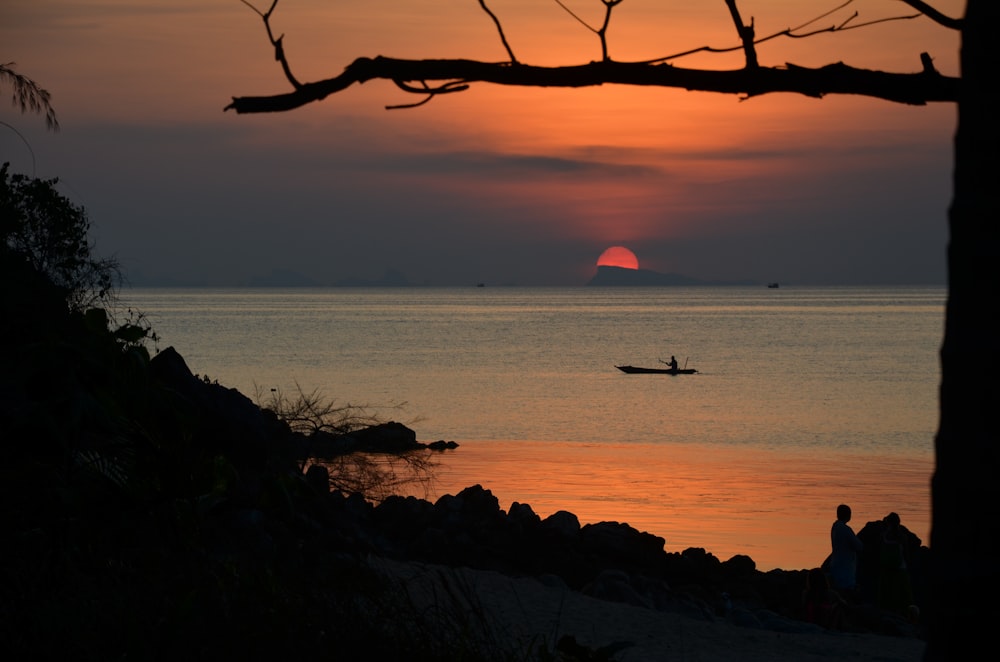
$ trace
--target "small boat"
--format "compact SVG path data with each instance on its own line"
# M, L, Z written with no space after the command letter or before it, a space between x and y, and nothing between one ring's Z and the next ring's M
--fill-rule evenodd
M770 289L778 289L779 287L779 283L777 282L769 282L766 286Z
M695 374L697 370L689 368L657 368L639 367L627 365L614 366L621 371L628 374L657 374L684 375Z

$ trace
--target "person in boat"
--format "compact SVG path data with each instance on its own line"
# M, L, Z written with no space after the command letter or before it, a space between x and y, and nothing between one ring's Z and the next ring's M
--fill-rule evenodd
M675 372L678 368L678 363L676 359L672 354L669 363L668 361L668 366L669 366L671 370L675 370Z

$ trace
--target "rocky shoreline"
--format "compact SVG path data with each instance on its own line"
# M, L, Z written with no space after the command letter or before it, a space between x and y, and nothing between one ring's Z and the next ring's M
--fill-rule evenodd
M638 531L623 521L581 525L575 514L563 510L541 519L528 504L514 502L506 512L488 489L478 484L431 502L413 497L392 496L377 504L330 489L329 476L323 464L312 464L303 476L313 494L306 512L331 547L368 557L494 572L513 578L533 578L547 585L605 601L774 632L815 632L817 625L806 622L801 606L807 571L777 570L760 572L751 558L742 554L722 561L703 548L690 548L676 554L664 551L664 538ZM354 451L385 453L429 452L458 446L453 442L419 443L414 432L400 423L380 424L346 436L315 435L308 439L293 433L237 391L208 383L191 374L180 355L169 348L152 359L154 371L164 382L200 406L220 436L262 446L281 444L314 457ZM919 638L920 626L904 615L873 606L874 594L868 594L849 605L844 627L850 631ZM870 552L860 560L861 584L871 586L876 582L881 522L870 522L858 533ZM916 536L905 530L908 557L913 559L910 571L918 601L922 585L921 569L927 550ZM272 543L261 526L256 547L267 549Z
M582 523L566 510L542 518L525 502L503 510L488 486L472 485L434 501L393 495L377 501L332 486L337 458L434 458L442 450L462 451L452 442L421 443L407 426L389 422L341 434L295 432L283 419L234 390L194 374L171 347L152 356L83 330L78 354L48 355L48 348L14 356L24 380L7 379L0 413L13 440L0 484L8 539L0 601L0 650L6 659L275 659L544 660L779 660L807 660L843 654L857 660L916 660L924 645L918 623L874 605L867 596L847 606L835 632L808 621L801 607L806 571L760 571L747 555L721 560L703 548L666 553L663 539L621 522ZM920 600L925 549L912 534L906 538L916 596ZM858 532L875 546L880 535L877 521ZM105 343L103 355L86 343Z

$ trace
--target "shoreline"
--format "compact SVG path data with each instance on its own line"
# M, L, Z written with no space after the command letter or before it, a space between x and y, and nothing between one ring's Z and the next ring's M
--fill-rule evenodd
M543 517L560 510L572 512L584 523L617 521L664 538L666 552L698 546L724 560L738 554L750 556L761 570L781 569L794 570L820 566L829 551L829 531L838 503L849 503L856 513L852 524L856 531L891 512L900 513L903 524L927 545L930 526L930 479L934 458L852 452L825 454L825 464L817 467L808 450L754 449L686 444L602 444L563 442L481 441L459 443L458 447L439 456L430 487L416 485L400 493L433 501L445 494L455 494L476 483L492 491L506 510L515 502L526 504Z

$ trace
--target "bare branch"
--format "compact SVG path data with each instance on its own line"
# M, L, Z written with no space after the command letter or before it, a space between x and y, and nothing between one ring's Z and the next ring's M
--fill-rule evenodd
M806 32L797 32L803 28L819 20L822 16L813 19L795 28L787 28L764 37L759 38L754 41L755 46L780 37L787 37L793 39L802 39L825 33L834 33L863 28L882 23L920 18L922 14L916 14L883 18L850 25L846 25L859 16L856 12L840 24L816 29ZM743 45L726 47L718 47L704 46L650 60L644 62L650 64L671 61L701 52L720 54L744 49ZM830 12L823 15L826 16L842 8L854 0L849 1Z
M914 105L923 105L929 102L957 101L959 79L928 73L901 74L859 69L840 63L812 69L789 64L783 68L761 67L754 69L712 71L681 68L666 64L595 62L577 66L545 67L526 65L510 66L506 63L489 63L460 59L432 60L405 60L378 56L374 58L358 58L338 77L306 84L291 93L259 97L235 97L226 108L241 113L283 112L323 99L355 84L377 79L393 81L459 81L462 85L479 82L510 86L577 88L614 83L641 86L665 87L751 96L777 92L790 92L816 97L832 94L854 94Z
M35 177L36 165L36 157L33 149L30 143L21 132L17 130L14 126L4 121L0 121L0 126L2 126L13 132L22 142L28 151L31 158L32 166L32 177Z
M428 103L436 96L432 94L419 101L408 104L398 104L385 106L385 110L393 110L417 108Z
M421 87L408 86L404 81L397 80L393 80L394 84L402 90L406 92L417 94L427 94L426 98L418 102L410 104L403 104L386 106L386 110L404 109L418 107L427 103L437 95L464 91L469 88L469 85L461 81L455 81L449 82L436 88L430 88L425 81L421 81Z
M931 74L939 74L933 64L933 60L929 54L925 52L920 54L920 58L924 72Z
M299 89L303 86L292 74L283 49L283 35L275 39L270 23L271 16L275 10L279 0L273 0L271 5L267 12L262 12L247 0L239 0L244 4L249 7L260 16L265 26L268 38L275 50L275 60L279 62L286 78L292 85L295 89Z
M848 25L850 23L855 19L859 17L859 12L855 12L851 16L844 20L841 24L837 25L835 31L839 31L849 29L852 29L860 26L852 26L849 28ZM886 20L895 20L893 19L883 19Z
M962 29L962 19L953 18L946 15L922 0L901 0L901 1L919 11L930 19L947 28L958 30Z
M269 20L279 0L274 0L266 13L253 9L263 19L276 54L295 90L289 93L266 96L236 97L225 108L241 113L283 112L316 102L356 84L378 79L391 81L404 92L426 96L418 103L386 106L390 109L410 108L426 104L436 96L465 90L474 82L511 86L572 88L608 84L663 87L741 95L749 97L776 92L790 92L816 97L832 94L854 94L914 105L957 101L958 78L942 76L934 68L930 55L921 54L921 72L903 74L860 69L841 63L818 68L801 67L790 63L783 67L761 67L754 46L778 37L803 38L822 33L844 31L886 22L917 18L925 14L884 18L861 23L853 22L857 13L838 24L801 33L802 29L854 2L847 0L836 8L797 27L788 28L762 38L754 38L754 24L744 25L734 0L725 0L741 38L741 45L727 48L703 47L652 60L628 63L615 62L608 56L605 38L612 10L623 0L601 0L607 9L602 27L595 30L558 0L554 0L574 18L601 38L603 60L587 64L543 67L518 63L509 47L498 20L482 0L479 5L492 17L511 58L509 62L491 63L465 59L410 60L382 57L356 59L337 77L301 84L292 77L279 39L273 37ZM740 70L721 71L677 68L666 62L698 52L724 53L742 49L746 55L746 66ZM428 81L441 82L434 88ZM240 0L252 8L248 0Z
M560 0L554 0L557 4L573 18L576 20L589 30L597 34L598 30L590 25L576 14Z
M601 42L602 54L602 61L610 61L607 45L607 30L610 22L612 10L623 1L621 0L602 0L606 7L605 16L602 26L597 33Z
M278 0L274 0L271 7L266 14L262 12L254 5L247 0L240 0L240 2L248 7L256 13L262 18L264 18L272 12Z
M840 5L818 16L795 28L791 28L792 31L796 31L801 30L808 26L841 10L854 2L854 0L847 0ZM850 20L858 16L858 12L855 12Z
M517 60L506 38L502 27L498 18L486 5L485 0L479 0L479 3L483 10L488 14L495 24L499 34L501 41L509 56L512 64L517 64Z
M753 17L749 26L744 24L739 11L736 5L736 0L725 0L742 43L742 46L745 53L746 62L745 66L749 69L756 69L759 65L757 55L755 49L755 33Z
M602 61L609 61L606 35L613 9L624 0L600 0L605 6L605 16L601 28L594 28L576 14L560 0L554 0L558 5L572 17L589 30L595 33L600 40L602 53Z

